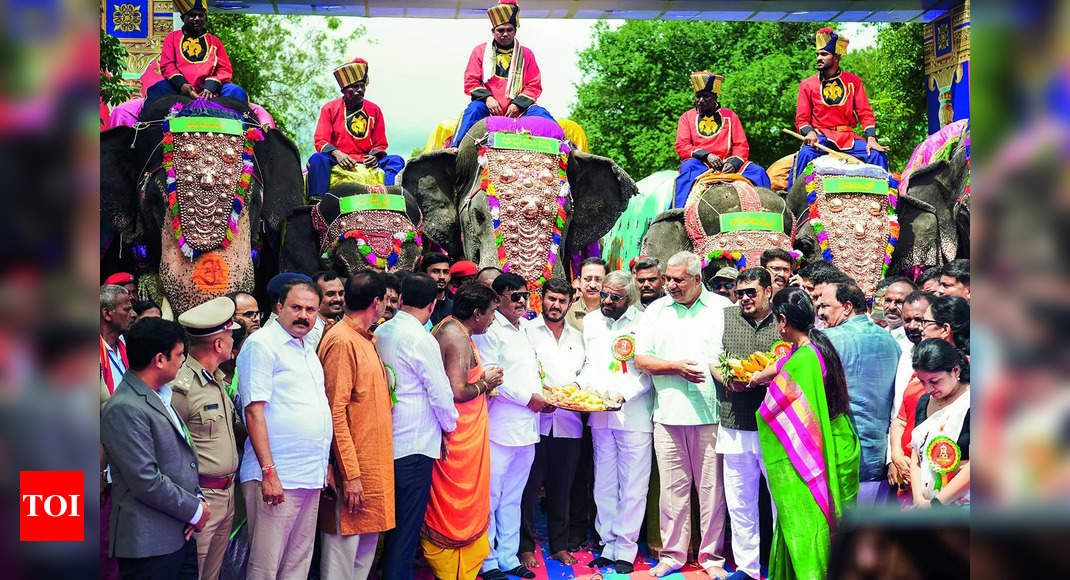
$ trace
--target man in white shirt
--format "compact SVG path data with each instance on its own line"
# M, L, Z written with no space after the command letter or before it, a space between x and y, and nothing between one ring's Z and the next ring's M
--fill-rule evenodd
M380 326L376 332L376 348L393 385L397 402L392 409L395 495L395 528L387 533L383 561L383 578L403 580L413 578L413 563L430 492L434 460L440 458L444 447L442 433L451 433L456 427L458 413L453 400L453 392L445 372L437 340L424 328L434 309L438 292L436 282L427 274L415 273L404 278L398 310L394 317Z
M539 440L539 413L546 408L536 356L525 331L520 326L520 319L526 313L529 293L525 279L513 273L503 273L494 280L492 287L500 298L495 320L486 333L472 337L485 367L497 366L503 368L504 378L488 407L491 456L491 513L487 532L491 550L482 567L481 576L486 580L506 580L506 573L526 578L534 578L534 573L521 565L517 556L520 535L522 495L535 454L534 446Z
M613 565L617 574L629 574L633 571L639 533L644 514L652 461L653 401L650 378L634 365L635 342L640 316L640 295L632 276L622 270L609 272L602 285L600 310L585 316L584 333L587 361L578 381L582 387L618 397L624 402L620 411L592 413L590 419L594 450L594 495L597 511L595 526L603 546L602 555L591 564L597 567Z
M654 424L654 443L660 479L660 527L663 546L658 565L648 572L653 576L662 576L685 565L690 534L690 489L695 484L699 498L700 528L699 563L712 578L725 578L723 550L726 507L720 475L720 457L715 453L719 415L715 388L709 368L710 353L721 352L725 308L733 305L730 300L705 289L701 280L701 258L686 250L673 255L668 261L665 274L668 296L651 303L643 315L636 341L636 365L652 376L655 389Z
M908 338L905 331L902 309L905 297L916 289L915 285L908 278L901 276L890 276L881 281L877 289L878 293L884 289L884 293L881 305L885 320L887 324L886 328L892 335L904 353L909 353L915 345Z
M547 515L550 557L570 566L578 561L568 551L570 497L577 465L580 456L583 431L583 419L579 412L559 409L554 412L540 415L540 440L535 447L535 456L523 495L522 504L522 523L519 556L522 565L529 568L537 567L535 531L535 503L540 486L544 486L546 491L542 506ZM571 303L572 289L571 284L560 278L550 278L541 288L543 311L541 317L524 325L529 340L534 349L544 376L543 382L548 386L563 386L574 382L583 366L585 357L582 333L564 321Z
M297 280L283 285L279 293L277 323L268 325L247 338L236 361L240 394L249 435L239 473L247 508L251 539L247 576L250 580L307 577L311 562L321 492L326 482L329 449L333 435L332 417L325 392L323 370L315 351L305 338L318 316L320 301L319 288L310 280Z

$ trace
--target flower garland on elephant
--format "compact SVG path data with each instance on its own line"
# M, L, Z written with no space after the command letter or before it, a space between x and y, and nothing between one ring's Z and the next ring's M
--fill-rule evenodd
M567 180L567 153L558 153L557 173L559 192L556 198L557 206L556 214L552 222L552 229L548 253L541 275L535 280L528 280L528 288L531 292L529 299L529 317L534 313L542 312L538 289L551 277L560 249L562 233L567 219L567 206L570 192ZM510 272L505 243L505 233L502 229L501 202L495 190L487 160L488 147L484 145L479 149L478 158L481 169L479 190L486 195L491 215L498 262L503 272Z
M818 208L818 198L815 180L815 173L813 165L808 165L804 171L809 219L819 245L822 258L830 263L834 263L828 234ZM880 277L884 278L887 274L900 233L900 226L896 212L899 196L898 189L889 186L888 193L888 212L889 234L885 249Z

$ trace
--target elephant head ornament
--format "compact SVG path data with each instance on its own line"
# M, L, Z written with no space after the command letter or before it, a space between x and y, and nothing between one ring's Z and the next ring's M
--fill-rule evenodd
M423 249L422 215L414 198L400 186L366 185L351 183L341 183L330 188L317 204L300 208L287 220L286 236L283 243L280 264L282 270L310 274L326 268L346 277L363 270L411 270Z
M523 276L532 288L550 276L565 276L564 258L598 241L612 226L637 190L631 178L610 159L571 150L559 125L546 119L491 117L474 125L455 152L447 150L432 152L411 160L401 176L404 187L414 193L423 212L428 236L454 256L463 256L483 267L496 266Z
M263 246L274 246L284 218L303 198L299 155L292 141L276 130L261 131L244 103L224 97L209 101L177 97L156 99L144 106L139 127L117 127L101 134L101 210L116 230L140 239L146 263L156 265L163 292L176 315L209 299L237 290L254 292L252 248L258 242Z

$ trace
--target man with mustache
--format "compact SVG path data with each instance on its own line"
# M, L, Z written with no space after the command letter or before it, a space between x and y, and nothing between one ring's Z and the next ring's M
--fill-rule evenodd
M914 344L907 338L903 324L903 317L902 310L905 297L916 289L913 283L908 278L901 276L890 276L881 281L877 288L878 294L883 288L884 294L881 304L887 325L886 329L891 333L904 353L910 352Z
M876 137L875 116L868 100L862 80L856 75L840 69L840 58L847 52L848 40L829 28L821 28L816 35L816 74L805 79L799 85L795 122L797 130L804 138L804 144L796 156L789 178L789 188L811 161L826 152L815 147L820 144L850 155L863 161L887 169L886 147L879 144ZM854 133L854 126L861 123L865 137L864 141Z
M655 300L665 295L664 284L664 278L660 268L660 264L657 258L649 257L642 257L635 261L632 268L635 283L638 288L640 299L640 303L636 305L641 312Z
M520 536L522 495L535 454L535 446L540 436L539 414L548 406L542 392L538 361L527 335L519 322L527 310L529 295L526 280L514 273L503 273L494 280L493 289L499 296L498 308L492 324L484 334L472 337L485 367L502 367L504 380L497 390L498 395L490 400L488 412L491 461L490 504L490 519L487 533L490 544L490 553L483 563L480 575L486 580L506 580L506 573L533 579L535 574L521 565L517 555Z
M566 319L571 326L582 333L583 329L583 318L587 313L598 309L601 301L599 294L603 280L608 271L608 267L605 261L597 257L591 257L582 261L579 270L580 274L579 279L580 298L574 302L568 312Z
M522 565L528 568L537 567L535 531L535 505L539 487L545 486L546 493L542 506L547 515L550 557L566 565L576 564L577 560L568 551L569 530L570 494L581 450L581 440L583 433L583 420L580 412L558 409L554 413L540 415L540 441L535 446L535 456L522 498L522 520L519 556ZM525 331L545 375L544 385L558 387L574 383L584 363L585 353L582 334L564 321L571 302L571 285L562 278L551 278L544 283L541 289L543 309L542 316L526 325Z
M713 292L723 296L735 303L736 299L735 289L739 272L736 268L728 266L719 269L714 275L709 284L709 289Z
M773 295L788 286L789 281L793 275L793 258L790 253L783 249L779 248L770 248L763 252L760 259L761 267L765 268L770 274L772 282L772 289Z
M369 169L380 169L383 173L383 184L394 185L397 174L404 168L404 160L399 155L387 155L388 144L383 113L379 106L364 98L368 83L368 63L364 59L357 58L336 68L333 73L342 96L323 104L314 135L314 145L316 152L308 159L308 196L312 199L319 199L327 192L331 181L332 168L336 166L346 171L353 171L361 165Z
M345 311L345 301L344 280L331 271L324 270L316 273L313 278L320 289L323 297L320 307L320 319L329 327L340 319Z
M817 306L818 315L825 323L825 334L840 356L850 397L851 416L861 444L860 484L857 499L858 506L870 506L885 503L890 492L886 474L888 438L895 381L901 350L894 338L884 329L872 322L867 315L867 299L855 281L821 284Z
M912 357L914 347L923 340L922 332L925 322L925 314L936 295L916 289L904 298L901 308L902 331L910 344L903 349L896 372L895 388L891 415L893 419L889 429L888 484L902 487L909 484L910 468L909 460L900 441L905 427L895 420L904 404L911 397L916 401L923 392L922 386L915 376Z
M321 300L318 286L307 280L295 280L280 287L278 302L278 318L246 339L237 359L238 386L248 434L239 474L246 504L251 540L247 577L251 580L306 577L310 568L321 492L327 482L328 458L333 434L331 410L325 393L323 368L307 337L317 319Z
M417 270L427 274L435 281L438 291L436 298L436 304L430 319L431 326L436 325L452 313L453 299L447 291L451 280L451 269L449 257L442 253L429 253L422 256Z
M711 363L710 368L715 380L720 411L720 423L716 451L723 456L723 474L726 502L732 529L732 547L737 570L729 579L734 580L756 580L760 578L759 483L765 471L759 441L756 414L766 394L766 385L745 383L721 376L718 363ZM773 294L771 277L767 269L754 267L743 270L736 279L737 304L725 309L725 325L723 337L724 354L730 358L745 359L755 352L768 352L780 336L770 305Z

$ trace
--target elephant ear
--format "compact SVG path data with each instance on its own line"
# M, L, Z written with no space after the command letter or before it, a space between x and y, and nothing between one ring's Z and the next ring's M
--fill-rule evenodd
M139 169L136 165L136 150L131 148L135 134L134 128L126 126L120 126L100 133L100 157L101 167L108 170L101 172L101 209L103 216L110 220L116 231L124 231L133 226L138 214L137 183Z
M277 232L281 231L284 223L294 210L304 204L305 188L301 171L300 155L297 147L292 140L280 131L275 129L268 129L264 135L264 141L254 144L254 151L258 171L263 181L264 195L261 217L269 231Z
M299 206L286 218L279 255L279 272L297 272L312 275L320 269L319 257L320 253L319 237L312 224L311 213L312 206Z
M405 191L414 196L423 215L425 235L444 248L451 255L460 256L462 251L460 229L457 206L454 200L457 176L456 171L456 152L441 150L423 154L409 161L402 173L401 184Z
M638 193L637 186L627 173L609 158L574 151L568 159L567 176L572 198L572 208L565 247L566 255L571 255L585 249L608 232L627 207L630 198Z

